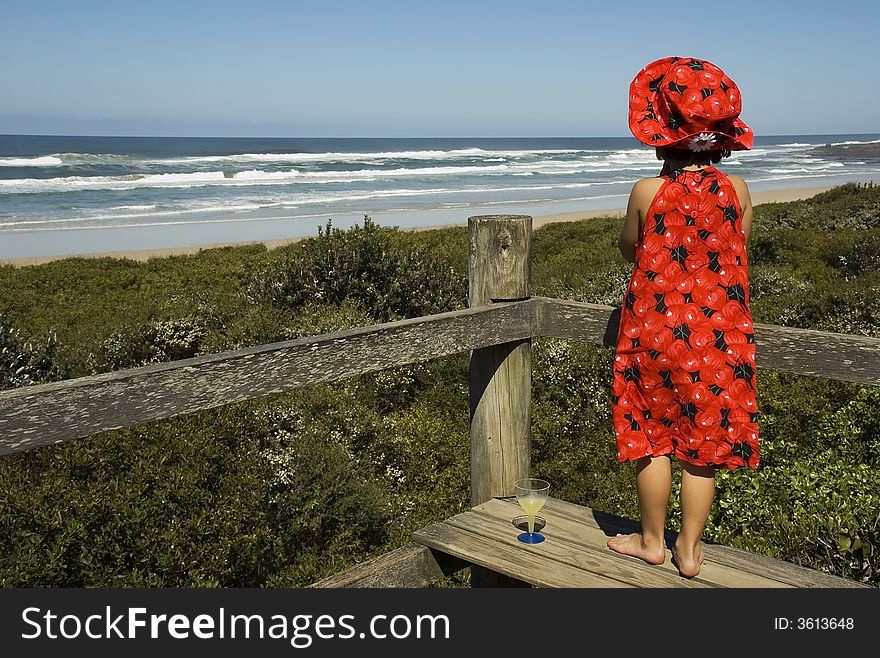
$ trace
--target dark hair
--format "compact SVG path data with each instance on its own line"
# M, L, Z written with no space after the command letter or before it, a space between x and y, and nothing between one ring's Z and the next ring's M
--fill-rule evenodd
M731 155L731 150L727 149L718 149L702 151L694 151L685 149L659 146L655 148L657 160L666 161L673 161L682 163L686 165L705 165L714 164Z

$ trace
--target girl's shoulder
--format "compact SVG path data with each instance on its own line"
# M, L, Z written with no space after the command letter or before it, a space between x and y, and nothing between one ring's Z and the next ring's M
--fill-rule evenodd
M717 168L715 168L717 172L730 180L734 185L748 188L747 187L747 184L744 179L740 176Z
M646 215L654 199L664 183L666 182L664 178L657 177L639 179L635 182L630 193L627 205L627 217L633 222L637 222L637 235L641 235Z
M729 179L735 184L746 185L745 180L740 176L736 174L730 173L716 168L717 172L718 171Z
M666 182L666 178L659 177L650 177L638 179L634 184L632 190L632 195L644 195L648 194L653 197L654 193Z
M747 182L739 175L723 172L735 189L742 208L751 207L751 202L749 190Z
M657 193L667 180L659 176L639 179L635 182L630 193L630 201L638 207L647 208L653 200Z

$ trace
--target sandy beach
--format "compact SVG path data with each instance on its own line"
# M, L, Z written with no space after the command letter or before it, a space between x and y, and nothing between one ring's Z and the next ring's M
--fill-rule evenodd
M287 239L250 242L209 244L189 247L108 252L86 253L73 255L13 258L0 259L0 264L6 264L18 267L39 264L71 257L102 257L123 258L140 261L169 256L194 254L207 249L261 243L272 249L308 238L298 237ZM625 212L624 208L593 210L533 216L533 231L552 223L582 220L599 217L622 217ZM786 202L808 198L832 188L828 187L814 187L763 191L753 191L751 195L754 206L766 203ZM429 230L466 225L466 221L458 224L448 224L409 228L401 228L402 231L412 231Z

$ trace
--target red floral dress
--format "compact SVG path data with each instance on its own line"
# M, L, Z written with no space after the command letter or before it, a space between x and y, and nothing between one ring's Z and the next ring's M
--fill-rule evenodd
M666 176L646 215L631 277L623 301L615 353L612 386L612 416L619 462L650 456L669 455L693 464L728 469L759 466L754 330L750 309L746 244L741 221L741 208L734 186L725 174L711 166L698 171L679 169Z

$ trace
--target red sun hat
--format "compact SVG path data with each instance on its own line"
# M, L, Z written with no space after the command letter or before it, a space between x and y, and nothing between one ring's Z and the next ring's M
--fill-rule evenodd
M755 133L739 118L742 106L739 88L719 67L705 60L686 57L666 57L646 65L636 76L630 85L629 106L629 127L635 138L646 145L688 149L696 152L722 149L745 150L752 148Z

